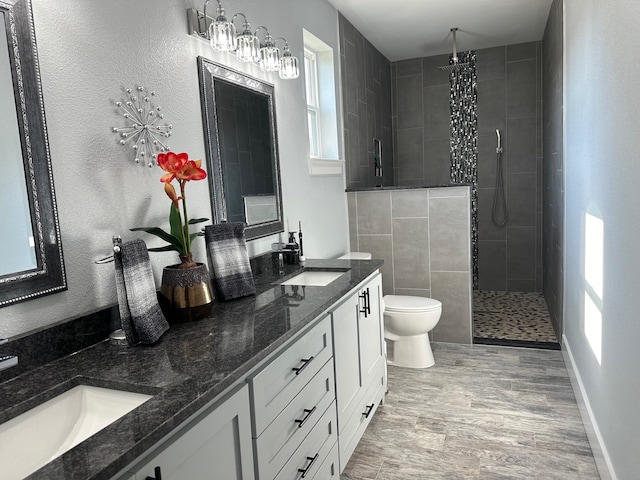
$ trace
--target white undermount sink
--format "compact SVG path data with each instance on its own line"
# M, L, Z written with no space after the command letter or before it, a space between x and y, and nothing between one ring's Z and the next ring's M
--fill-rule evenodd
M21 479L29 475L148 400L152 396L142 394L91 386L79 385L18 416L0 425L0 475L4 480Z
M332 282L344 274L344 271L329 271L307 270L292 278L281 283L281 285L315 286L325 286Z

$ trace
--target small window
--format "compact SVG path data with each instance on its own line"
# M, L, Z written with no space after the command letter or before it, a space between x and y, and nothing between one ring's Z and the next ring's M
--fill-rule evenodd
M318 84L317 53L309 48L305 48L304 58L305 78L307 109L307 116L309 135L310 153L311 157L320 158L322 154L320 136L320 108L319 101Z
M304 63L305 89L307 108L307 117L309 140L310 171L312 175L334 174L342 173L342 162L340 158L340 149L338 133L338 107L337 103L335 70L333 49L317 37L306 30L303 30L304 46Z

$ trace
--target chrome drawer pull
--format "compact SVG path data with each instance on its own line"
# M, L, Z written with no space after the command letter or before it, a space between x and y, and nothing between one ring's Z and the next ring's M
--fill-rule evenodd
M303 426L316 409L316 405L311 409L305 409L303 410L306 414L303 419L295 419L294 422L297 423L299 428L302 428Z
M365 409L365 412L363 412L364 417L367 419L373 410L375 405L375 403L370 404L372 405L367 405Z
M314 356L309 357L311 358L306 359L302 359L303 365L299 367L295 367L291 370L297 372L294 374L298 375L309 365L314 358Z
M314 457L308 457L307 455L307 460L311 460L309 464L306 468L302 469L298 469L298 472L302 473L299 478L305 478L311 468L312 467L319 456L318 452Z

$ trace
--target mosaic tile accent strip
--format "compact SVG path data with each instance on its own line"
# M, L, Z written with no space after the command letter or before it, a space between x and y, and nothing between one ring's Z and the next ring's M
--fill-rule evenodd
M450 178L452 183L463 183L472 185L471 200L473 286L474 290L478 288L478 194L477 190L478 176L478 170L477 166L478 152L477 143L478 139L477 130L477 84L476 51L466 51L458 54L460 62L468 65L451 71L449 75L450 85ZM449 65L454 64L451 55Z
M510 340L525 342L549 343L558 344L550 319L546 303L542 294L537 292L519 292L487 291L475 290L473 298L473 318L474 338Z

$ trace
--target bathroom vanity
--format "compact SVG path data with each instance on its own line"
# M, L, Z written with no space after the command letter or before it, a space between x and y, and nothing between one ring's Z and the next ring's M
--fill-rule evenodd
M115 479L120 480L198 478L204 472L215 472L215 478L234 479L337 479L384 396L386 384L382 330L380 261L308 260L304 266L287 265L283 277L267 261L254 272L258 294L234 301L216 303L209 318L188 324L173 325L158 344L150 347L129 347L109 340L0 384L0 424L22 413L75 385L85 384L152 395L150 399L32 474L29 479ZM299 274L317 271L340 273L325 286L281 284Z

